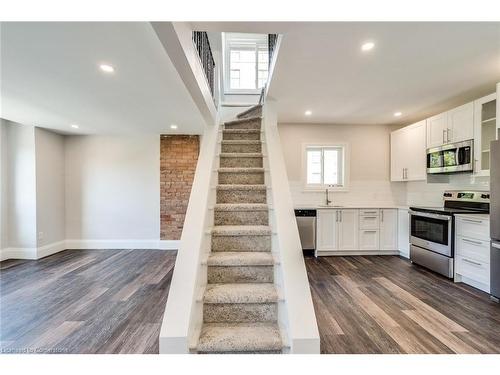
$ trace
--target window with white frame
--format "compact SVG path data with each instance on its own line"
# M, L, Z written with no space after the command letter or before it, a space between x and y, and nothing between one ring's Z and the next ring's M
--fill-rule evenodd
M326 146L305 146L305 182L307 188L316 188L333 187L342 188L346 186L346 145L330 145Z
M257 35L235 34L228 34L226 38L226 59L225 64L226 68L225 93L254 93L258 94L267 81L268 73L268 49L266 36Z

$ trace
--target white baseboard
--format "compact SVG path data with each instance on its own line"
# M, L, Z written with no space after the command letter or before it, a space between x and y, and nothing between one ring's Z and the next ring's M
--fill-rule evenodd
M180 240L160 240L158 245L158 249L165 250L178 250L180 245Z
M348 256L353 255L351 256L376 255L399 255L399 251L397 250L351 250L349 251L321 251L316 253L316 256Z
M11 259L19 259L34 260L42 258L67 249L129 249L148 249L177 251L180 245L180 241L176 240L64 240L35 248L8 248L0 249L0 261Z
M16 259L37 260L37 248L5 248L0 250L0 262L8 259Z

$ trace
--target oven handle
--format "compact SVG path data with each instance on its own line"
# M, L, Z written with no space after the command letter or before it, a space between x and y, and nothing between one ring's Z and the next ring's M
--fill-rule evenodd
M442 215L430 213L421 212L417 211L409 210L409 214L415 216L427 217L432 218L448 221L452 221L452 217L447 215Z

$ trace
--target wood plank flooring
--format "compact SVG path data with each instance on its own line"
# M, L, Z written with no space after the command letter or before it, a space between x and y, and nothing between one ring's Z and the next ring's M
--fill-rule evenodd
M321 338L321 353L500 353L500 305L490 301L488 295L464 284L458 284L398 257L386 256L322 257L317 259L306 255L306 265Z
M0 348L2 353L158 353L158 336L176 256L169 252L153 250L79 250L62 252L37 261L10 260L0 263ZM488 295L463 284L457 284L395 256L357 256L353 257L305 257L321 339L321 353L500 353L500 305L490 301Z
M8 260L1 263L0 270L0 348L2 353L158 353L158 337L175 261L175 253L155 250L69 250L35 261Z

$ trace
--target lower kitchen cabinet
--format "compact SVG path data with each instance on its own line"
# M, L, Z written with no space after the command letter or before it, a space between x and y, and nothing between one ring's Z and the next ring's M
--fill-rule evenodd
M457 215L455 226L455 275L454 280L457 282L462 282L489 293L490 289L490 249L489 226L489 219L476 215L470 217Z
M378 251L381 254L397 254L398 250L398 209L328 209L317 209L317 232L316 255L336 255L377 254Z
M380 250L398 250L398 209L380 209L380 244L379 246Z

